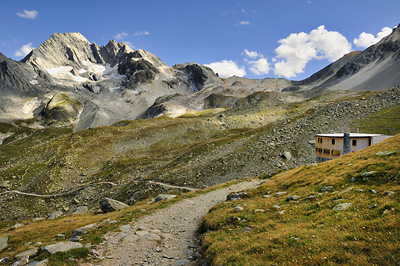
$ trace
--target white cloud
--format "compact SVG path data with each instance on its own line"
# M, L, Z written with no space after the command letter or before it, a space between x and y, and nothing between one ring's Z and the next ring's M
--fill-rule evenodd
M260 58L260 59L253 61L249 61L245 60L249 63L250 66L250 70L253 74L258 75L268 74L270 70L270 65L267 60L266 58Z
M250 25L250 22L248 21L242 21L237 24L238 25Z
M392 33L392 29L388 27L384 27L377 35L376 38L373 34L364 32L359 35L359 37L354 39L353 42L357 47L366 48L378 42L382 39L388 35Z
M223 60L219 62L214 62L209 64L205 64L205 66L210 67L216 74L217 72L220 77L225 78L230 77L235 75L236 76L242 77L247 74L244 67L239 67L234 61L230 60Z
M150 32L148 31L139 31L141 32L137 32L132 35L134 36L149 35L150 35Z
M135 49L135 47L132 43L128 41L124 41L124 43L130 47L131 49Z
M19 50L15 51L14 56L19 57L23 57L30 53L35 47L32 46L32 43L27 43L29 44L22 45L22 46Z
M319 60L326 59L332 62L338 59L351 51L351 45L343 35L338 32L326 30L322 24L321 26L313 30L308 34L303 32L299 33L293 33L286 38L279 41L280 45L275 51L277 55L278 60L275 65L274 73L280 76L284 76L287 78L293 77L300 73L303 73L306 65L310 60L315 59Z
M123 31L123 32L120 33L114 36L115 39L117 40L121 40L125 37L129 35L127 33Z
M23 18L32 19L36 19L37 15L38 15L38 11L34 10L29 11L27 10L23 10L23 12L20 12L16 13L19 17Z
M250 51L246 49L245 48L244 52L246 55L247 56L250 58L253 58L262 57L264 56L256 51Z

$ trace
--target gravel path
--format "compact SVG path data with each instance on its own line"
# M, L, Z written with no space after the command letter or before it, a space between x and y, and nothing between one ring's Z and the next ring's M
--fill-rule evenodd
M189 199L183 200L171 206L156 212L132 223L121 227L122 232L112 232L106 235L107 241L98 251L103 252L106 257L97 265L189 265L196 265L196 260L200 255L198 252L199 244L196 238L196 231L201 220L207 213L211 207L225 200L229 193L256 187L260 184L260 180L252 180L214 191Z

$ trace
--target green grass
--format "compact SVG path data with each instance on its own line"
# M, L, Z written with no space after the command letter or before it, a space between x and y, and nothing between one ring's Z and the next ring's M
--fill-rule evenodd
M233 202L227 202L215 206L202 222L202 248L212 265L335 265L339 264L350 265L396 265L400 257L400 184L400 152L400 134L390 139L361 151L315 166L304 166L278 174L258 188L247 193L249 197ZM333 206L350 201L353 205L345 211L334 211ZM391 156L374 156L378 151L397 151ZM287 201L287 195L300 195L299 201ZM375 174L360 179L361 174L368 171L378 171ZM333 186L333 191L321 192L322 187ZM239 205L245 209L240 212L233 212L234 207ZM284 196L275 196L278 191L287 191ZM385 195L385 191L394 191L394 195ZM252 231L243 231L247 227ZM376 195L370 192L375 189ZM273 197L264 198L267 194ZM278 210L274 205L280 206ZM265 211L254 211L258 209Z
M391 135L395 135L400 133L400 105L399 105L379 111L374 114L364 118L354 121L353 124L352 131L355 133L358 127L361 133L371 133Z

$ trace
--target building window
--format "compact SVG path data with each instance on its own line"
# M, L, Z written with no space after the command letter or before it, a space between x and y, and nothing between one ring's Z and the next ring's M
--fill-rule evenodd
M319 148L318 151L321 152L322 152L322 148Z
M317 141L318 143L322 143L322 138L318 138Z
M330 154L330 150L328 149L324 149L324 154L328 154L329 155Z
M332 156L340 156L340 150L332 150L331 152Z
M332 145L335 145L335 139L332 139Z
M355 140L352 140L352 146L356 146L357 144L357 140L353 139Z

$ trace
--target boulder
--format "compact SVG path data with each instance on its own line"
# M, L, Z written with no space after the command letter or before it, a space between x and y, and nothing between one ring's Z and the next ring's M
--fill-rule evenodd
M88 212L88 207L86 206L80 206L76 208L72 213L73 215L78 214L84 214Z
M88 232L88 230L90 230L98 226L96 225L98 224L94 223L92 224L86 225L82 227L78 228L74 230L73 231L73 236L77 236L87 234Z
M285 159L287 160L291 160L292 156L290 152L286 151L284 152L280 155L280 156Z
M57 252L64 252L68 251L72 249L82 248L84 246L81 244L76 242L72 242L66 241L68 242L59 242L54 244L48 245L47 245L42 249L46 252L51 253L49 254L54 254Z
M37 249L39 248L35 248L28 250L24 252L17 254L15 257L18 261L23 260L29 261L29 258L33 257L37 255L39 250Z
M8 236L2 236L4 237L0 237L0 251L4 250L8 245Z
M117 211L123 209L127 207L129 207L130 206L124 203L113 199L107 198L103 198L100 202L100 207L102 211L106 213L109 212Z
M168 194L160 194L155 198L155 202L158 202L164 200L168 200L176 197L176 195Z
M245 192L242 192L238 193L232 193L228 195L227 196L227 201L232 201L240 199L246 196L248 194Z
M234 212L239 212L243 211L243 207L239 206L237 206L234 208Z
M333 207L333 210L338 211L342 211L347 209L351 207L352 205L352 203L340 203L342 204L338 204Z
M34 261L26 265L29 266L44 266L48 265L48 260L45 260L41 261Z
M297 195L291 195L287 197L286 200L286 201L290 202L288 201L295 201L299 199L301 197Z
M58 218L62 216L63 213L60 211L56 211L52 213L47 217L47 220L53 220Z

